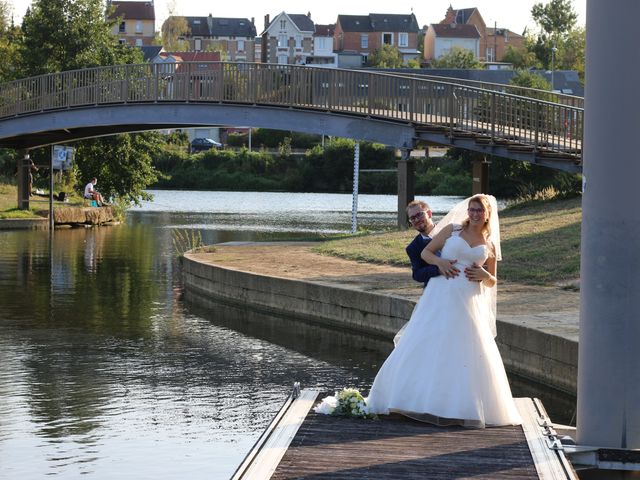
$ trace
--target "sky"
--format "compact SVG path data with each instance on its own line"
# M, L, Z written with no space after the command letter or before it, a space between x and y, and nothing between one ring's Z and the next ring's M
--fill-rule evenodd
M487 26L496 24L500 28L507 28L516 33L522 33L525 27L533 28L535 24L531 18L530 12L533 5L540 2L546 3L547 0L467 0L461 3L451 0L371 0L345 4L343 0L279 0L271 1L259 0L229 1L211 0L207 3L200 0L154 0L156 16L156 31L168 15L170 4L174 5L175 15L194 16L206 16L210 13L215 17L249 18L254 17L258 34L264 29L264 15L268 14L272 17L283 11L296 14L305 14L311 11L311 17L314 22L320 24L335 23L338 14L357 15L376 13L407 14L413 11L420 26L441 21L450 5L455 9L474 7L478 8ZM12 4L16 22L18 24L32 0L7 0ZM573 0L574 9L578 14L578 24L585 25L586 0Z

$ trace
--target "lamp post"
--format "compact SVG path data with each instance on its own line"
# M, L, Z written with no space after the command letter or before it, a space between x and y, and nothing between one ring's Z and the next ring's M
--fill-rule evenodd
M557 50L557 48L555 42L551 50L552 55L551 60L551 91L553 92L555 89L554 77L555 63L555 54Z

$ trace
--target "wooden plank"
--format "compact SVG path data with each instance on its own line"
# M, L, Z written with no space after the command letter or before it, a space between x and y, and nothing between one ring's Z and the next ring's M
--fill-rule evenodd
M321 415L310 412L274 473L272 479L310 478L339 480L344 479L446 479L463 478L486 479L537 479L538 475L522 427L498 427L482 429L471 429L460 427L439 427L419 422L397 415L381 416L379 420L363 420Z
M314 403L319 393L317 390L304 389L300 392L300 396L295 399L281 417L279 421L244 472L238 472L234 478L240 478L244 480L261 480L270 478L277 467Z
M538 475L541 480L578 480L577 475L565 456L560 442L552 428L552 423L540 402L530 398L517 398L516 404L523 421L522 427L533 458ZM555 445L556 449L550 448Z

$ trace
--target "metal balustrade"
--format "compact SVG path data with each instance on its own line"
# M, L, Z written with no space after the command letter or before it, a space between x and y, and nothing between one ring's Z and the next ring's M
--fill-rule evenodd
M468 134L480 142L509 145L580 161L583 131L584 109L573 97L517 87L477 85L467 82L440 78L356 70L324 69L302 66L246 63L206 62L186 62L173 64L120 65L54 73L0 84L0 120L51 111L81 107L132 103L183 102L204 102L257 105L316 110L339 114L355 115L411 124L417 129L437 128L446 130L451 137Z

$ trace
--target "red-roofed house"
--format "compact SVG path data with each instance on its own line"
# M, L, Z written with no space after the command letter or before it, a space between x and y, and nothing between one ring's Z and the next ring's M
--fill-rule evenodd
M129 1L109 0L107 3L107 19L118 19L113 27L112 33L119 38L120 43L126 43L132 45L139 46L152 45L155 35L155 13L153 0L149 1Z

